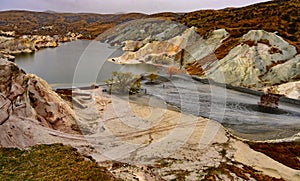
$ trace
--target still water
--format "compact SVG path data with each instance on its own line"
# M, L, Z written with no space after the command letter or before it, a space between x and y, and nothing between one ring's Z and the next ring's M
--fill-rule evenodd
M106 61L109 57L120 55L123 50L116 48L111 48L108 44L100 43L99 41L81 40L72 42L62 43L56 48L49 48L43 49L32 54L26 54L17 56L15 62L28 73L32 73L37 75L45 80L53 87L60 87L81 86L90 85L93 83L101 83L110 78L112 72L114 71L131 72L135 74L140 74L146 72L155 72L158 70L153 66L144 64L132 65L119 65Z

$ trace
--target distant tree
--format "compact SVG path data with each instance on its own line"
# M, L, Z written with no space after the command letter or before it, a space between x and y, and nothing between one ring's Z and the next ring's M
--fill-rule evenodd
M120 72L113 72L112 74L112 78L108 80L105 81L106 85L108 85L109 89L109 93L130 94L138 93L141 87L141 76L132 74L133 73L127 72L126 73Z
M152 83L158 78L158 75L154 73L152 73L147 76L148 80Z

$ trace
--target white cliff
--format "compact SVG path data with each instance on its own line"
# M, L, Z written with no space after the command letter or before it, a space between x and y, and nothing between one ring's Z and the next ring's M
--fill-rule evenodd
M183 66L187 64L200 59L210 54L220 45L222 41L228 37L228 33L223 29L213 31L206 39L203 38L198 35L195 28L191 27L183 32L183 33L170 39L161 41L151 41L149 38L139 41L128 40L123 42L123 46L124 54L119 57L115 57L108 60L117 63L128 64L143 63L141 62L152 64L172 65L177 64Z
M205 74L210 78L218 82L221 82L237 86L250 87L248 88L260 89L263 87L285 82L291 81L300 74L300 69L299 62L300 58L296 51L296 48L288 43L280 37L274 33L267 32L262 30L252 30L245 34L242 38L239 45L234 48L222 59L215 62L210 70ZM224 75L225 81L221 80Z

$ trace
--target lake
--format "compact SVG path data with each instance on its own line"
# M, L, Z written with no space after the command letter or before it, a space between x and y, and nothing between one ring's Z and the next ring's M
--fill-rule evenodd
M121 55L122 51L120 48L112 48L107 44L89 40L79 40L66 43L62 43L56 48L48 48L40 50L32 54L22 54L17 56L15 62L28 73L32 73L37 75L47 81L54 88L60 87L83 86L90 85L93 83L101 83L110 78L113 71L131 72L135 74L140 74L146 72L154 72L159 71L153 66L144 64L130 65L121 65L106 61L110 57Z

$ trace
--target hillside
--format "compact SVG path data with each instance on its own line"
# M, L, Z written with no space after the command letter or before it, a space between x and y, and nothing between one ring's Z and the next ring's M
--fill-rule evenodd
M240 37L245 34L250 30L254 30L259 29L264 30L270 32L277 32L277 34L287 40L291 43L297 46L298 52L300 47L300 27L298 22L300 22L299 10L300 8L300 0L288 0L286 1L273 1L251 5L246 7L238 8L228 8L221 10L203 10L187 13L180 17L177 21L189 27L194 26L198 28L199 35L204 35L208 32L212 30L224 28L232 35L232 38L236 38Z
M64 13L35 12L26 11L7 11L3 12L0 12L0 30L7 31L16 31L17 35L28 35L32 34L45 35L64 35L70 32L76 32L82 34L84 38L94 38L106 30L118 24L131 20L152 17L147 15L138 13L120 14L88 14L84 13L80 14ZM177 15L173 13L160 13L162 14L153 15L153 17L163 17L167 19L173 19Z
M221 10L203 10L182 14L171 13L169 12L149 15L137 13L121 14L80 14L64 13L42 12L14 11L10 11L0 12L0 30L9 31L13 30L22 35L27 34L52 35L57 34L64 35L70 32L75 32L83 34L85 38L94 38L106 30L118 24L135 19L148 18L162 18L179 22L189 27L194 26L198 28L197 30L201 35L205 35L208 31L224 28L231 34L233 40L226 42L226 46L229 47L236 43L234 39L240 37L245 34L250 30L257 29L261 29L270 32L278 32L277 34L287 40L296 47L299 53L300 47L300 28L299 24L300 20L299 12L300 4L300 0L290 0L288 1L273 1L262 3L240 8L228 8Z

